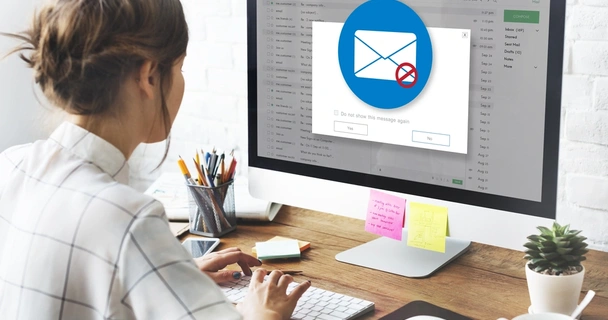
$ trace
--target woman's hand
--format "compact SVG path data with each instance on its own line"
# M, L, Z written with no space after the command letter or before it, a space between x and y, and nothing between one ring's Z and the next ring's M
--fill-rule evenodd
M286 293L289 284L294 281L290 275L285 275L280 271L273 271L265 282L264 278L267 274L266 270L261 269L257 269L253 274L249 287L249 291L244 301L237 305L237 309L243 316L247 320L256 319L272 320L277 319L281 320L286 319L290 319L298 301L304 293L311 285L310 281L306 281L300 284L293 289L290 294Z
M224 250L212 253L199 258L194 259L196 264L200 270L204 272L217 283L227 282L241 277L241 272L232 270L222 270L227 266L235 263L239 265L245 275L251 276L252 274L250 267L259 266L263 263L257 259L244 253L239 248L230 248Z

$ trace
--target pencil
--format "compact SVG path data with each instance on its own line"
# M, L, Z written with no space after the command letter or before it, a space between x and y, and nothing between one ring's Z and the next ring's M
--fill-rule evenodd
M200 158L198 150L196 150L195 161L195 162L197 165L197 167L200 163Z
M232 162L231 163L230 167L228 171L228 180L233 179L236 168L237 162L236 158L233 158Z
M201 172L201 168L197 160L195 159L193 159L197 172L199 181L199 185L207 186L206 180L203 177L203 173Z
M219 169L220 183L224 183L226 182L225 175L225 167L224 160L225 156L223 153L220 159Z
M188 183L195 184L191 177L190 173L183 159L182 159L180 155L179 158L177 162L181 172L185 178Z

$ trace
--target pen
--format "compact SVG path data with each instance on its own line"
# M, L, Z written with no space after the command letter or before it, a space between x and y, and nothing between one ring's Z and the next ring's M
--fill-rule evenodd
M213 153L211 156L211 157L208 170L209 170L209 175L210 173L213 177L215 174L215 170L217 163L217 154Z
M211 154L208 151L206 154L205 152L205 163L208 167L210 163Z
M303 273L303 271L297 270L280 270L276 269L278 270L268 270L267 273L269 274L273 271L279 271L283 273L283 274L290 275L294 275Z
M222 152L222 154L219 158L219 164L213 169L215 169L214 171L214 175L216 175L220 169L220 166L223 166L223 164L225 156Z

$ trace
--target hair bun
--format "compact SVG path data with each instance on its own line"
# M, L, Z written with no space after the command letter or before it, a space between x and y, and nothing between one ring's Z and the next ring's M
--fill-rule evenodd
M52 0L35 15L32 27L21 35L10 35L24 41L23 45L17 48L12 52L20 52L20 56L34 72L35 81L39 84L46 97L53 103L71 113L84 115L104 113L113 105L125 76L131 73L147 59L158 63L162 79L169 80L172 65L186 52L188 40L188 32L182 6L179 0L160 1L156 0L112 0L78 1ZM26 57L25 51L30 51Z

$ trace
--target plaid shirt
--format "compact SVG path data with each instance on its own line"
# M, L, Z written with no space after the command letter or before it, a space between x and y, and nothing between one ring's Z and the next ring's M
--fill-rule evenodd
M0 154L0 319L241 319L240 315L211 279L198 270L192 258L171 233L163 207L159 202L128 187L128 165L122 153L108 142L73 124L65 122L47 140L11 148Z

